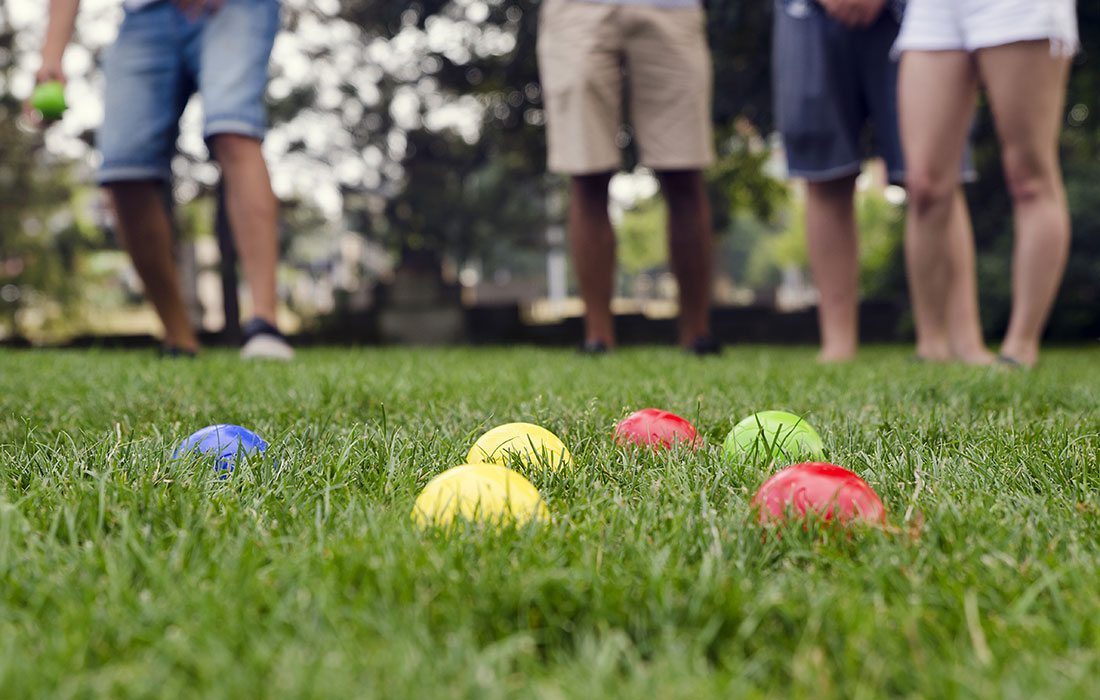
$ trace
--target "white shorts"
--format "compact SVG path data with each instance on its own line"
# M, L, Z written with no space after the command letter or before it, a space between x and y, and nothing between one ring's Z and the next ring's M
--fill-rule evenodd
M1080 48L1075 0L910 0L894 52L963 50L967 52L1024 41L1050 40L1053 54L1071 56Z

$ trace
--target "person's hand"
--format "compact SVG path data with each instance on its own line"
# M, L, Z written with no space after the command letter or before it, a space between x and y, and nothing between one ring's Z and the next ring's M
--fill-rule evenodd
M210 14L216 13L224 4L226 0L174 0L177 7L185 14L194 19L205 13Z
M876 21L884 8L886 0L818 0L829 15L846 26L853 28L866 28Z
M54 59L43 58L43 63L35 75L35 86L51 81L58 81L64 85L66 81L60 58ZM23 104L23 117L26 123L39 128L50 120L43 120L41 115L31 104L32 96L28 96Z
M54 59L44 59L42 65L36 73L35 78L35 84L38 85L45 82L52 81L58 81L63 84L67 81L62 67L60 58Z

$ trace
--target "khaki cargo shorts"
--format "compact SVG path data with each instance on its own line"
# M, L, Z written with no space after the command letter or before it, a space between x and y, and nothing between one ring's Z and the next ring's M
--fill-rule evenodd
M705 14L701 8L670 8L592 3L581 0L544 0L539 21L538 61L545 102L550 171L575 175L617 171L622 165L624 89L629 104L630 120L641 163L654 170L698 170L714 162L711 114L713 80L710 54L705 35Z

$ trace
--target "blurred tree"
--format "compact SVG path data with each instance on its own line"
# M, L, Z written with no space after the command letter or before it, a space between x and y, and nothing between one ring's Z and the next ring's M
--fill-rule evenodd
M788 199L787 184L765 174L764 169L770 155L750 123L740 118L735 125L724 129L717 136L717 162L707 173L714 229L719 235L732 236L744 235L745 216L761 223L767 228L775 227ZM617 233L620 248L619 257L624 271L634 272L665 264L668 258L666 235L667 211L658 195L642 201L625 213L623 222ZM744 270L731 271L736 279Z
M890 299L902 296L906 287L903 244L905 219L904 208L891 204L881 192L871 190L857 195L857 216L860 240L860 284L862 297L870 299Z
M78 252L94 244L98 237L93 226L79 217L73 199L80 195L71 189L71 164L51 158L42 148L41 135L21 126L21 102L8 91L12 81L16 34L5 4L0 4L0 318L10 334L20 335L28 331L27 326L44 326L79 299ZM27 324L27 312L33 308L38 312L33 323Z
M859 236L861 295L866 298L879 299L896 297L905 287L903 249L904 209L889 202L881 192L872 189L856 194L856 211ZM804 203L800 197L793 197L775 225L761 227L756 217L739 217L736 223L738 236L747 236L745 243L746 261L743 282L751 287L768 287L779 283L781 271L787 267L808 268L808 252L806 239Z
M706 0L709 39L711 44L716 79L715 86L714 116L716 124L721 126L732 125L740 118L751 122L760 133L769 133L775 129L772 119L771 48L773 2L768 0Z
M644 200L625 212L621 224L617 227L618 261L622 270L629 274L636 274L653 268L667 266L668 254L666 229L667 225L667 207L658 195Z

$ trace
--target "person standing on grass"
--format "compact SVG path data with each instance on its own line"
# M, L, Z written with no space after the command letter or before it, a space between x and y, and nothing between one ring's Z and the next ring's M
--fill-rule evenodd
M712 68L705 33L705 15L700 0L544 0L539 21L538 58L546 111L550 171L570 176L568 225L572 255L585 305L585 352L604 353L615 345L611 306L615 263L615 238L608 211L610 177L622 166L621 139L624 97L628 98L630 120L641 163L655 171L669 210L668 232L672 267L679 284L680 311L679 342L684 348L701 355L718 353L720 348L710 334L712 267L712 223L702 170L714 161L711 118Z
M96 181L106 189L115 212L120 240L130 254L148 296L165 327L164 350L167 355L193 355L198 349L198 340L187 313L173 257L173 234L163 190L170 178L181 114L193 93L200 93L205 111L204 135L209 149L221 167L226 187L228 214L252 299L254 318L245 325L242 358L290 359L294 352L276 327L278 243L278 208L260 146L266 127L264 102L269 57L280 22L279 0L123 0L125 16L116 41L105 59L105 117L96 139L102 158ZM80 0L51 0L46 36L36 81L63 80L62 57L74 30Z
M951 179L959 164L980 85L984 86L995 122L1007 186L1013 202L1016 241L1013 266L1013 309L999 359L1007 365L1031 367L1038 361L1041 338L1064 273L1070 245L1069 215L1057 148L1070 64L1079 42L1074 0L913 0L895 48L901 53L900 90L902 139L910 168L911 201L906 241L910 285L918 324L918 352L935 357L948 352L946 328L952 301L945 292L946 283L958 268L948 253L953 245L946 234L953 210Z
M783 137L790 176L806 180L806 227L811 270L820 294L818 316L821 339L820 361L841 362L854 359L858 347L859 263L857 226L854 202L856 180L866 156L864 138L869 127L873 136L874 154L884 159L891 183L904 184L908 181L898 130L897 101L897 65L890 55L905 7L905 0L775 0L773 77L778 127ZM933 353L923 347L917 352L922 359L984 363L992 360L982 341L978 308L973 239L967 206L960 184L960 163L944 171L945 215L941 222L944 256L952 273L940 281L943 297L949 301L943 329L944 345Z

